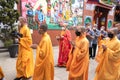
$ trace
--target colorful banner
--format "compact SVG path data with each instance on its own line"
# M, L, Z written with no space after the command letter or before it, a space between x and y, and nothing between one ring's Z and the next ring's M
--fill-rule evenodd
M46 0L25 0L21 0L21 4L22 8L21 6L22 12L22 16L26 17L28 21L28 25L34 29L35 28L34 26L38 25L38 23L37 25L38 21L36 22L37 17L38 19L38 13L37 15L35 14L40 6L43 6L41 7L42 9L42 15L43 13L45 17L43 18L46 20L44 20L48 25L50 30L51 29L59 29L59 22L64 22L68 23L69 27L76 26L80 24L82 24L82 20L83 16L82 18L83 12L84 0L47 0L49 2L46 2ZM34 14L35 18L34 20L33 16ZM40 17L39 17L40 19L42 18ZM40 13L39 16L41 15Z
M22 11L22 16L26 17L27 9L25 6L26 4L30 3L32 7L33 6L36 4L37 0L21 0L21 4L22 8L21 7Z

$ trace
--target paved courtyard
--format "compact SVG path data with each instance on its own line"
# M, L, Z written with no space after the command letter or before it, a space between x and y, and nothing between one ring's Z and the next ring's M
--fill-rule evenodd
M5 75L5 80L13 80L15 78L16 72L15 67L16 69L15 65L16 67L16 58L11 58L9 57L9 53L7 52L2 52L4 53L0 53L0 65L2 68ZM55 68L55 73L54 80L67 80L68 76L68 71L67 73L66 68L53 67ZM89 72L89 79L87 80L93 80L95 73L95 69L97 64L94 60L90 59ZM54 53L54 57L55 67L57 65L58 51L58 46L54 47L53 46ZM36 54L36 50L33 50L34 55L34 59L36 55L34 54Z

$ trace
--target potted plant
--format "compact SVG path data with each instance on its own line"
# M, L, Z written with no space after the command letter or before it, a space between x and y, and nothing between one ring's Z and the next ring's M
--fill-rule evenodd
M0 23L4 24L3 25L3 27L1 29L0 38L3 42L5 47L8 48L10 55L10 57L15 57L14 51L16 53L18 44L15 42L16 38L11 35L11 31L12 33L15 29L16 31L15 25L13 24L17 23L19 16L18 10L15 9L14 6L17 2L18 4L18 0L0 0ZM11 52L12 49L13 52ZM16 50L15 48L16 48L17 48Z
M10 30L6 28L4 29L5 28L1 29L1 32L3 36L2 35L1 39L4 44L4 46L6 49L7 47L10 54L10 57L14 58L14 56L15 58L18 50L18 41L16 40L18 40L16 36L15 38L15 34L11 33L14 31L11 31ZM13 30L15 31L17 30Z
M12 42L12 44L8 46L8 50L11 58L15 58L18 52L18 44L13 44Z
M18 51L18 44L14 44L13 41L14 40L9 40L5 42L4 41L5 47L7 47L11 58L15 58Z

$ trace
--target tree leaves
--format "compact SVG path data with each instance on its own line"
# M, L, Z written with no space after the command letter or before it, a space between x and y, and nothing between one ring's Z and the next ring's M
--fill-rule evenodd
M19 0L0 0L0 20L3 24L7 24L9 26L13 26L13 24L16 23L14 22L18 20L19 14L17 10L14 10L14 4L19 2L17 1Z
M15 3L18 3L18 0L0 0L0 23L3 23L4 25L4 29L6 30L2 32L4 35L4 41L10 39L11 39L10 33L14 28L14 23L18 20L19 16L19 14L17 10L14 10L14 7Z

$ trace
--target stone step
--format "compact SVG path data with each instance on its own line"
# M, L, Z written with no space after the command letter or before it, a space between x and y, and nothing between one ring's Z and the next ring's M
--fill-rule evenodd
M7 47L0 47L0 49L5 49Z
M2 47L0 47L0 53L5 52L9 51L8 50L8 48Z

